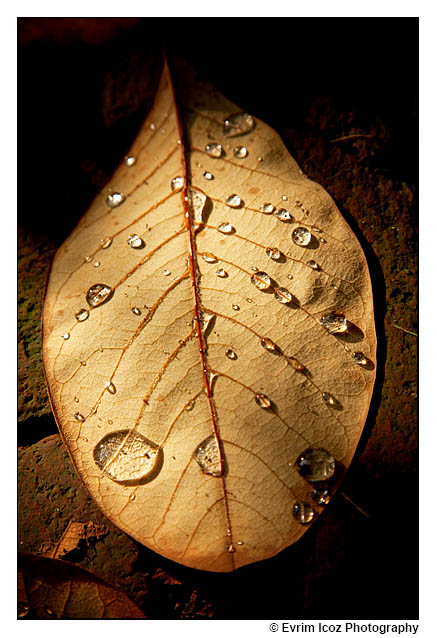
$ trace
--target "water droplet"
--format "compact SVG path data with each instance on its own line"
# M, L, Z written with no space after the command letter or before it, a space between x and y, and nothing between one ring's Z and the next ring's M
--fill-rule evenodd
M188 204L191 217L195 223L200 224L203 222L203 214L207 199L207 196L203 193L199 191L189 187L188 192Z
M232 307L232 309L236 311L240 310L240 306L236 304L233 304Z
M184 185L184 181L183 177L177 176L178 177L174 177L171 181L171 190L173 191L180 190Z
M269 247L267 248L266 249L266 253L269 258L276 261L280 260L282 258L282 254L280 250L277 248L273 248Z
M103 249L107 249L112 243L112 238L108 237L101 239L100 244L101 242L101 248Z
M326 239L322 238L319 239L320 243L325 244L327 243Z
M289 198L285 195L282 195L281 199L284 201L287 201L288 199Z
M233 226L228 222L221 222L217 227L218 231L224 234L230 234L234 232L235 230Z
M96 464L106 475L114 481L126 485L132 485L143 483L156 477L161 468L163 459L162 449L156 444L135 430L125 430L114 431L104 436L94 448L93 457Z
M131 310L133 313L133 314L137 315L141 315L141 310L137 307L132 307Z
M264 161L262 157L260 156L259 156L256 158L258 162L262 162Z
M287 361L293 368L299 372L303 372L305 370L305 366L296 359L293 357L287 357Z
M205 262L208 263L216 263L218 262L218 258L214 255L211 253L205 252L207 253L201 253L200 255Z
M76 312L75 317L77 321L81 322L86 320L87 319L88 319L90 312L86 309L83 308Z
M328 332L332 334L339 333L345 333L348 329L348 322L344 315L340 313L333 313L326 315L322 316L319 322Z
M258 406L264 409L267 409L271 407L271 400L265 395L261 393L257 393L255 396L255 400Z
M319 488L314 488L311 495L313 501L314 501L319 505L327 505L330 501L330 495L328 490L327 489Z
M267 338L261 338L260 342L263 348L270 352L277 352L277 348L276 345L271 339Z
M85 366L87 365L86 361L82 360L78 361L80 362L80 365Z
M287 209L283 208L281 208L275 212L275 217L281 221L284 222L290 222L294 220L293 216L291 214Z
M18 601L17 604L17 616L20 618L26 617L29 613L30 612L30 608L28 604L27 603L22 601Z
M137 234L133 234L128 236L127 242L130 247L136 249L141 249L145 247L145 243L143 239Z
M205 146L205 151L209 156L214 158L218 158L222 157L223 153L223 150L222 145L216 142L212 142L214 143L210 143Z
M44 609L45 612L51 617L56 617L56 615L54 611L49 608L50 607L45 606Z
M100 266L101 264L101 262L99 261L95 261L97 262L94 262L93 266L96 268Z
M85 421L85 418L81 413L77 412L74 414L74 418L78 421L81 422Z
M191 400L186 404L185 409L187 411L192 411L194 407L195 403L195 401L193 400Z
M248 151L246 147L244 146L236 146L234 149L233 153L235 158L239 159L243 159L247 157L248 155Z
M252 116L248 113L240 112L241 113L230 114L224 121L224 125L223 132L225 136L232 137L242 135L254 130L255 122Z
M260 271L256 271L251 277L251 281L254 286L260 290L265 290L269 288L271 284L271 279L267 273Z
M216 271L216 276L221 277L219 278L224 278L228 277L228 273L222 268L220 268L220 269Z
M203 174L203 177L207 180L213 180L214 178L213 174L211 172L207 171L206 170Z
M79 398L77 397L75 397L74 400L76 403L79 403Z
M228 196L225 203L230 207L233 208L240 208L243 204L242 199L235 193Z
M223 475L220 450L216 437L213 433L199 444L194 451L193 457L197 462L204 473L215 477L219 477Z
M352 358L356 364L364 367L368 365L370 363L368 358L361 352L353 352L352 357Z
M202 332L204 333L208 328L211 322L216 315L213 313L205 311L203 311L201 316Z
M292 295L288 290L288 289L281 287L279 287L275 289L274 293L274 297L279 303L286 304L292 301L293 299Z
M84 258L84 262L86 263L90 263L92 261L92 257L91 256L87 256Z
M230 544L226 545L226 551L229 553L235 553L236 551L236 549L233 544Z
M298 457L296 461L296 467L300 475L310 482L316 482L328 480L334 475L335 469L335 459L327 450L321 447L310 447L303 451Z
M167 276L171 275L171 271L167 269L166 269L161 273L165 276Z
M111 394L115 394L116 392L116 388L114 384L110 381L107 381L105 385L105 389Z
M319 270L320 268L319 264L315 261L314 260L310 260L306 262L309 267L315 270Z
M292 239L295 244L301 246L308 246L311 241L312 237L311 232L307 229L303 227L299 227L294 229L292 233Z
M254 301L250 298L246 298L246 300L248 303L252 303Z
M259 211L265 214L271 214L274 212L275 208L275 206L271 203L265 203L261 205L260 204Z
M125 200L126 199L126 195L122 193L118 192L114 192L114 193L108 195L106 201L106 205L111 208L115 208L122 204Z
M86 300L91 307L96 307L101 305L107 301L112 297L113 291L111 287L105 284L100 283L92 285L88 291L86 295Z
M232 349L228 349L226 352L226 356L230 359L233 360L237 359L237 355Z
M68 340L70 337L70 333L67 332L63 334L62 337L64 340Z
M134 156L126 156L125 158L125 162L126 166L131 167L136 163L136 157Z
M129 501L132 502L135 500L136 496L137 495L133 492L132 492L129 497Z
M293 506L292 512L293 516L298 522L302 524L306 524L310 523L313 519L315 515L315 511L311 505L305 502L301 501L297 501Z
M334 396L329 393L325 392L322 392L322 397L326 404L333 406L336 405L337 402Z
M154 123L150 123L149 125L149 129L152 131L156 130L156 125Z

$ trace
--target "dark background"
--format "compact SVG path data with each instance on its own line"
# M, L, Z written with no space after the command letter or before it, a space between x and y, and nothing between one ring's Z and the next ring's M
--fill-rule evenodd
M153 99L162 64L161 47L170 55L184 58L231 100L271 125L281 136L305 173L328 190L361 242L369 263L374 290L378 345L378 375L368 421L355 458L341 489L358 507L338 494L320 519L297 544L270 560L226 575L202 573L175 564L138 545L108 523L109 535L68 558L125 590L150 618L385 619L414 619L418 617L416 431L416 337L416 318L418 19L294 19L19 18L18 24L19 328L19 549L38 553L43 542L56 542L69 520L105 521L79 484L59 438L44 389L39 348L39 320L45 272L55 252L128 149Z

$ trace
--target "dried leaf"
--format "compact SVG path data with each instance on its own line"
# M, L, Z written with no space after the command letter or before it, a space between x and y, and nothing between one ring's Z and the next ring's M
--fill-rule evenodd
M122 592L118 591L102 580L76 565L60 560L23 553L19 553L18 563L19 567L18 608L18 618L54 619L144 619L144 615L138 607Z
M228 571L275 554L297 540L322 511L350 463L366 418L374 381L376 344L370 278L361 246L326 192L303 174L274 130L245 113L184 68L177 96L166 64L153 108L124 162L55 257L45 300L43 357L52 405L62 435L84 484L110 520L142 543L176 561L192 567L214 571Z
M107 527L103 525L97 525L92 521L85 523L70 521L69 522L60 539L56 545L44 543L42 549L42 553L47 557L53 558L57 559L78 548L81 541L85 539L88 544L90 538L98 538L108 533Z

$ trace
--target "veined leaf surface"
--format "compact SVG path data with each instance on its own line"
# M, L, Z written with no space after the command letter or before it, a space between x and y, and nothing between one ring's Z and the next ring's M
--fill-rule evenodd
M366 261L358 241L323 188L306 178L275 132L258 119L251 117L185 69L177 90L165 64L155 103L126 158L56 255L49 280L44 307L43 357L50 396L59 428L84 484L110 520L143 544L173 560L194 568L225 572L274 555L297 540L319 516L350 463L366 419L374 381L376 344L371 287Z

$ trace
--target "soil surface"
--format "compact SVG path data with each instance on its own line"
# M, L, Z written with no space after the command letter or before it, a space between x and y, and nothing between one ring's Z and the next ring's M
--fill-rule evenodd
M106 535L83 542L67 558L127 593L149 618L284 619L418 618L417 363L417 23L416 19L198 20L24 18L19 20L19 153L18 360L19 364L18 491L19 551L41 553L47 543L56 544L70 521L90 522L108 527ZM378 343L378 375L367 424L351 468L328 509L298 543L272 559L224 575L199 572L173 563L141 546L109 523L85 491L60 440L47 396L40 357L40 315L46 273L55 252L87 208L129 146L152 101L161 66L160 37L170 53L183 57L231 100L271 125L281 136L305 173L328 191L361 242L369 264L373 284Z

